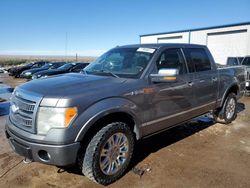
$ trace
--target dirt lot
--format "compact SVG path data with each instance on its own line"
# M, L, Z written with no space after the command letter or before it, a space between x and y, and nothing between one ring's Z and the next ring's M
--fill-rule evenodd
M137 152L133 160L133 169L118 181L108 187L210 187L246 187L250 188L250 97L244 97L240 102L238 106L238 118L230 125L214 124L206 118L199 119L187 124L177 127L165 132L142 141L137 144ZM57 167L37 163L25 164L22 161L23 158L13 153L8 144L4 134L5 116L0 116L0 187L79 187L103 187L90 181L79 173L74 167L59 174ZM0 80L14 87L23 82L22 80L9 78L6 74L0 74ZM9 104L0 104L0 110L7 106Z

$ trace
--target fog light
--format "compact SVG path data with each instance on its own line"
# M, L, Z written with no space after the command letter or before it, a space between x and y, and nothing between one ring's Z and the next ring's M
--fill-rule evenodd
M50 156L48 152L44 150L39 150L38 153L38 155L41 160L46 162L50 160Z

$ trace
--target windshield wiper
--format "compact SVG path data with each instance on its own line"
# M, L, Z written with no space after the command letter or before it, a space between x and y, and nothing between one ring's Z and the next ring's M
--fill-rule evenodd
M119 76L112 72L108 70L102 70L101 72L109 74L113 76L113 77L120 78Z
M98 70L93 71L89 71L83 70L83 72L85 75L90 74L108 74L114 77L119 78L121 78L119 76L112 72L108 70L100 70L96 71Z

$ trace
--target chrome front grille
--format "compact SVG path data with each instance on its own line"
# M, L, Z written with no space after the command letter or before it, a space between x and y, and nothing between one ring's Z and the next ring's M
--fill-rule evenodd
M37 105L39 101L37 97L30 96L26 94L20 94L20 92L16 92L12 95L11 99L10 114L10 120L16 127L20 127L19 128L32 133L35 133L35 113Z
M28 118L23 116L19 114L18 114L13 115L12 113L12 116L10 116L13 123L17 125L18 124L22 125L20 126L28 127L32 127L32 118Z
M33 112L35 108L36 103L35 102L23 99L20 98L15 96L14 99L14 103L18 106L20 110L33 113Z

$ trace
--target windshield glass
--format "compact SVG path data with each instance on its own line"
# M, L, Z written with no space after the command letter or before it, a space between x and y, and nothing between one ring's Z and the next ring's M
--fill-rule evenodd
M53 63L51 67L49 68L52 69L56 69L64 65L65 64L59 63Z
M73 65L69 63L67 64L66 64L58 68L59 69L71 69L69 68L73 67Z
M116 77L131 78L139 78L142 73L155 52L155 49L151 48L117 48L112 50L111 50L104 54L100 57L94 62L87 66L84 70L87 74L94 74L112 76Z
M41 67L42 68L49 68L51 66L48 64L46 64Z
M250 57L247 57L243 60L242 65L245 65L250 66Z

